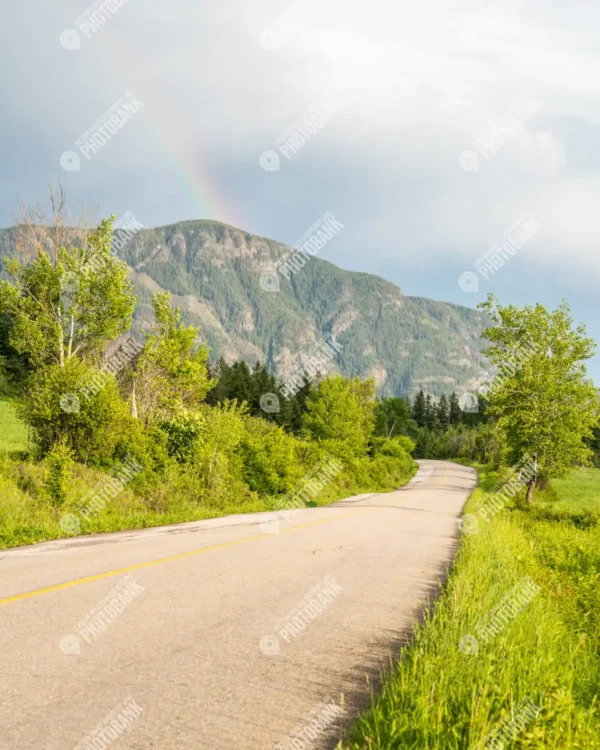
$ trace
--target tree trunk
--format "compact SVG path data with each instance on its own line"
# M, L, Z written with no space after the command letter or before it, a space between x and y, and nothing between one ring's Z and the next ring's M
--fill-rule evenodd
M133 383L131 402L131 414L136 420L138 417L137 403L136 396L136 383L134 378Z
M537 479L537 456L534 454L532 457L532 471L530 479L528 484L526 496L526 500L527 504L532 504L533 496L536 485Z

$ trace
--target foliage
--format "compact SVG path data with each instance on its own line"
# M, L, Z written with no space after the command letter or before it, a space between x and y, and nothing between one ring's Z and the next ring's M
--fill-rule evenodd
M181 409L171 417L160 422L158 427L166 433L168 437L167 445L168 453L178 461L184 463L192 459L198 441L204 430L204 421L201 414L195 413L185 409Z
M374 380L362 381L358 378L348 380L339 375L333 375L322 380L317 387L306 398L306 410L302 424L302 433L306 438L325 443L336 452L358 457L366 454L368 442L374 427Z
M180 309L171 307L169 293L153 295L153 305L156 323L155 329L146 334L146 343L137 362L134 378L136 390L135 394L139 416L148 424L155 420L168 419L183 408L190 409L198 407L215 383L209 379L207 368L208 350L204 345L196 345L197 329L182 323Z
M597 578L600 567L600 527L581 528L568 521L535 520L534 507L524 510L506 509L489 524L480 524L479 533L464 535L452 572L435 606L416 627L412 644L403 649L397 666L386 678L381 695L374 700L372 707L355 722L342 746L348 750L418 748L437 750L460 750L467 747L491 747L490 739L498 733L500 722L509 720L519 702L529 700L542 710L514 738L514 747L551 749L600 748L600 714L597 703L597 686L600 680L600 597ZM542 590L489 644L480 641L477 655L464 653L458 647L462 637L475 632L475 626L526 576L530 576ZM484 469L480 474L481 489L476 489L465 510L472 513L485 490L489 491L500 477ZM596 472L596 487L600 490L600 474Z
M378 451L381 455L399 458L403 458L408 455L412 454L416 446L412 439L406 436L400 435L384 441Z
M54 505L58 507L62 506L66 500L69 475L69 467L72 462L73 455L71 450L63 441L54 445L52 449L46 457L47 471L47 476L44 484L44 488Z
M397 397L385 398L377 402L375 406L375 417L374 434L388 438L394 437L398 435L408 434L415 435L417 430L417 422L412 417L409 403L403 398Z
M34 441L40 455L45 456L56 443L63 442L72 449L77 460L82 461L95 460L103 463L111 459L117 442L128 421L127 407L122 400L114 376L106 376L107 382L102 389L86 398L79 391L81 383L85 382L98 371L73 357L61 366L57 364L41 368L30 376L27 389L27 397L20 408L20 415L32 428Z
M38 368L44 365L55 364L62 366L73 357L99 356L106 342L129 330L135 303L130 283L126 280L128 271L127 265L111 254L112 219L105 219L81 246L59 247L54 255L40 247L32 260L13 258L5 260L5 268L11 280L0 280L0 312L11 317L9 343L18 354L27 355L32 366Z
M285 433L282 428L260 420L250 418L245 420L245 433L238 450L244 464L244 479L250 489L263 495L275 495L284 493L290 490L303 474L302 467L298 459L296 448L297 439Z
M587 336L584 325L574 328L568 305L564 302L552 313L539 304L518 309L514 304L503 308L491 295L481 306L489 315L494 325L482 332L490 343L486 353L498 370L487 395L490 414L498 418L498 424L505 434L510 451L509 459L512 464L529 456L537 464L537 474L546 477L564 477L574 465L589 463L592 453L586 441L593 437L593 429L600 421L600 406L594 384L586 379L585 361L593 355L596 344ZM535 473L529 486L528 499L532 497L536 482Z

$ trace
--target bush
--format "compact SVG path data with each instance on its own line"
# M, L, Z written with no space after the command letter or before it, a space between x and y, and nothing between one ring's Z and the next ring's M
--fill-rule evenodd
M181 463L189 462L192 458L198 441L204 430L204 420L200 414L191 412L186 409L180 409L174 416L159 423L159 428L167 434L167 446L169 455Z
M46 457L47 471L47 475L44 484L44 489L49 496L54 506L61 507L66 500L69 475L69 468L72 461L72 451L64 442L55 445Z
M245 434L240 443L239 452L244 465L243 476L250 489L264 495L280 494L289 491L301 477L303 473L298 463L295 448L296 439L285 433L283 429L259 418L247 417L245 421Z
M56 443L62 442L72 449L75 459L84 462L111 463L115 448L129 421L128 407L121 397L114 376L103 373L106 385L88 398L83 397L81 390L82 383L98 372L76 359L71 359L62 367L55 365L39 368L28 380L23 406L19 414L33 429L36 446L40 456L45 457Z
M404 436L398 436L384 441L378 451L383 455L403 459L412 453L415 448L415 442L408 437Z

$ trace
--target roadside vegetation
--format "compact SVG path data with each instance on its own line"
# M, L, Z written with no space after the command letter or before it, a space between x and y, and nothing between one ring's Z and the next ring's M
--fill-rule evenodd
M168 293L153 296L153 317L139 342L129 335L136 301L127 278L127 266L111 252L112 222L106 219L90 234L72 234L61 226L62 196L55 196L55 229L25 222L19 258L5 261L6 278L0 282L0 521L0 546L6 547L71 535L136 528L260 510L285 509L327 503L356 493L392 490L404 484L417 470L410 454L415 445L406 435L382 436L378 428L374 381L323 373L283 397L281 384L259 364L251 371L245 363L208 365L209 352L196 328L184 324Z
M587 468L597 456L599 407L597 391L587 377L584 364L595 350L583 327L574 327L566 304L549 313L542 306L502 307L491 296L483 306L494 325L483 332L490 344L487 353L496 369L485 393L485 422L475 426L479 454L487 463L478 465L480 484L467 503L460 548L452 570L435 606L414 629L414 640L386 676L381 694L374 698L372 709L359 718L350 730L343 746L352 750L368 748L426 748L444 750L471 748L600 748L600 469ZM470 450L462 450L456 460L469 464Z
M570 479L550 484L531 507L525 501L525 489L489 524L479 522L478 533L464 534L455 565L435 607L415 629L412 645L403 651L399 665L386 676L383 691L374 704L355 724L343 746L355 750L366 748L427 748L443 750L471 748L600 748L600 707L598 703L600 669L600 469L577 470ZM525 577L530 577L541 590L488 644L479 639L477 654L461 646L461 638L477 633L477 626ZM471 515L488 494L506 479L506 472L479 466L480 484L465 509ZM581 525L578 489L583 481L588 488L587 508L591 522ZM522 730L516 718L518 707L529 703L540 710L534 719L524 719ZM512 719L515 727L514 735L498 736ZM537 510L546 511L552 518L538 518Z

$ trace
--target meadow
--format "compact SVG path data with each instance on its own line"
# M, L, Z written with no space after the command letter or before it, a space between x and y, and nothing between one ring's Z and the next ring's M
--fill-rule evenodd
M577 469L568 479L552 482L528 508L520 495L487 524L479 523L477 533L464 533L454 567L435 607L415 629L413 643L402 652L400 662L386 674L382 692L374 699L372 708L355 722L342 746L354 750L366 748L424 748L439 750L474 748L600 748L600 711L597 700L600 674L600 469ZM530 578L540 591L514 616L486 640L477 626L517 587ZM480 485L468 502L464 512L473 514L487 492L503 477L480 466Z

